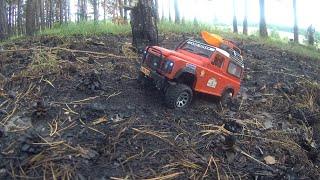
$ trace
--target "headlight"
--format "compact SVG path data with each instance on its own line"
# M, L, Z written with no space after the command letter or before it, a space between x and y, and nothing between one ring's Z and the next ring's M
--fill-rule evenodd
M145 59L146 59L147 55L148 54L146 50L144 50L143 53L143 63Z
M174 62L170 60L166 60L164 64L164 68L163 68L165 72L170 73L172 71L174 64Z

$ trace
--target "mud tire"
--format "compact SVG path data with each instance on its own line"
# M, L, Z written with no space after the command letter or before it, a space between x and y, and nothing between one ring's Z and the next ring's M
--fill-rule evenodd
M142 85L144 87L151 87L152 85L152 81L146 77L143 75L145 74L139 73L137 77L137 80L138 84Z
M231 90L226 90L222 95L220 99L220 102L223 107L230 107L230 106L232 102L232 94L233 94Z
M169 86L165 93L165 102L166 106L172 109L181 109L185 108L189 106L192 100L193 94L192 90L189 86L182 84L175 84L177 85L173 85Z

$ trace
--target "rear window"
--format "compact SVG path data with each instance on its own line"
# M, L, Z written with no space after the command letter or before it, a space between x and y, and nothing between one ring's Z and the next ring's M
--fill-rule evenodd
M182 49L192 53L197 54L204 57L208 58L211 57L211 56L215 50L213 47L208 46L205 44L200 43L193 41L188 41L180 48Z
M228 73L235 76L239 78L241 77L242 69L241 67L233 62L230 62L228 68Z

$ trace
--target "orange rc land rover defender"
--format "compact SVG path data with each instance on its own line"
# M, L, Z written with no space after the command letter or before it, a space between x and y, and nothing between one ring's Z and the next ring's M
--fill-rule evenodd
M156 46L148 46L144 52L143 59L138 78L139 82L148 83L152 82L158 89L164 92L166 105L170 108L183 108L189 105L195 92L198 92L221 97L221 104L227 103L232 97L236 96L240 89L240 83L243 72L244 66L243 60L240 49L234 45L231 41L226 40L216 35L205 32L201 32L203 42L190 39L181 42L175 50L171 50Z

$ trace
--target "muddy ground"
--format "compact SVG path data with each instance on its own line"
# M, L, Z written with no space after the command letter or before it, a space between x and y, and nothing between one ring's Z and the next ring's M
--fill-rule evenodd
M190 108L180 111L175 111L165 107L162 94L155 89L143 87L137 83L136 77L140 59L130 48L130 37L108 36L84 38L80 37L67 38L47 37L16 41L5 45L0 53L1 69L0 118L1 122L0 139L0 179L171 179L319 179L320 111L320 60L315 60L253 42L249 41L235 40L244 52L246 69L241 92L232 103L230 108L223 108L217 99L203 95L197 95ZM169 35L160 45L173 49L183 37L179 35Z

